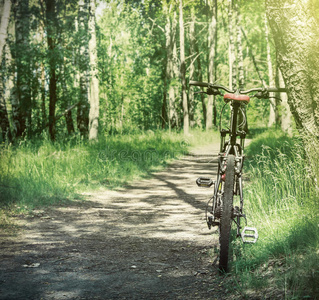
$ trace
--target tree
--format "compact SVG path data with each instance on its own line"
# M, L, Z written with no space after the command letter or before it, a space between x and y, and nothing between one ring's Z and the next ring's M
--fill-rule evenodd
M1 0L0 7L1 16L0 31L0 66L2 62L2 58L3 51L5 47L7 36L8 27L10 15L11 5L11 1L9 0L5 0L4 3ZM5 93L5 88L3 80L0 79L0 127L2 131L3 139L5 139L5 135L9 133L10 132L9 127L10 127L6 104ZM4 74L0 75L4 76Z
M288 93L288 102L296 123L298 129L302 137L312 170L316 180L319 180L319 166L318 162L319 150L319 72L317 67L319 64L319 49L316 36L318 36L318 15L314 14L316 5L318 10L318 3L310 0L305 1L291 0L266 0L267 15L274 37L275 44L277 52L277 61L285 82Z
M95 0L90 0L89 19L89 26L88 24L90 36L89 45L90 67L90 74L89 97L89 102L90 106L89 117L89 140L97 140L98 130L99 106L99 83L98 79L97 58L96 40L95 25Z
M31 100L31 89L30 54L29 40L30 28L30 21L29 0L17 0L15 4L15 54L16 74L17 72L16 81L17 101L19 105L17 112L18 123L17 134L19 136L26 134L30 135L31 131L31 115L32 111Z
M78 38L79 42L78 63L79 71L80 75L79 100L80 103L78 107L77 114L77 126L82 136L86 136L88 134L89 116L89 97L88 99L89 91L89 73L88 75L89 67L88 39L88 5L87 0L79 0L78 25Z
M236 59L235 46L233 32L233 24L232 26L233 18L233 5L232 0L227 0L229 1L228 12L228 20L229 40L229 87L232 89L236 89L237 85L237 74Z
M0 10L1 14L0 33L0 60L2 59L2 55L4 46L6 42L7 35L7 31L9 22L11 7L11 0L4 0L4 4L2 0L0 4L1 5Z
M179 14L180 36L180 76L182 84L182 92L181 90L182 95L183 115L183 126L184 134L188 135L189 131L189 118L188 105L188 101L186 91L186 74L185 53L184 30L183 9L183 4L182 0L180 0L179 7Z
M286 93L280 93L281 105L281 127L284 132L291 136L292 134L292 122L291 118L292 118L288 102L288 98ZM285 88L285 84L280 70L278 68L278 86L282 88Z
M211 84L216 80L215 75L216 77L216 62L217 42L216 44L217 38L217 0L209 0L208 3L210 17L208 29L208 80ZM212 128L213 120L213 109L216 109L214 104L215 100L215 96L211 95L208 95L207 110L206 125L206 129ZM216 125L216 113L214 113L214 125Z
M56 53L56 41L57 43L56 36L57 23L56 12L56 4L55 0L45 0L46 8L46 21L47 39L48 49L49 71L49 129L49 133L52 140L55 140L56 128L55 112L56 108L57 98L57 83L56 70L57 66Z
M178 126L179 122L178 115L176 111L176 82L177 73L176 37L176 30L177 24L176 15L176 11L174 11L174 5L169 1L163 1L163 11L166 16L165 32L166 44L166 64L165 85L165 89L164 104L166 101L166 94L168 90L168 121L169 129L174 126Z
M191 62L189 66L189 80L193 80L194 79L195 71L195 63L198 56L196 52L196 46L195 48L196 43L195 28L195 23L196 19L194 7L192 7L191 10L191 16L189 24L189 29L188 33L189 41L190 54ZM189 108L190 122L191 128L194 124L194 116L195 104L193 87L191 85L189 88Z
M269 86L274 88L275 84L275 79L273 73L273 68L271 55L271 51L269 38L269 34L267 20L266 15L265 18L265 37L267 45L267 60L268 70ZM273 98L273 93L270 93L271 98L269 100L270 104L269 111L270 111L269 116L268 127L270 127L275 124L276 124L277 117L278 111L277 113L276 99Z

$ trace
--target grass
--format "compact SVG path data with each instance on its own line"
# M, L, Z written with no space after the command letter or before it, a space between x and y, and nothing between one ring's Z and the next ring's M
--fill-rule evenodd
M301 142L298 137L291 138L278 131L261 133L250 145L247 150L246 170L247 178L245 185L245 205L248 225L257 227L259 234L259 240L255 245L243 244L238 239L232 244L234 254L233 269L242 291L248 297L250 292L263 294L264 298L269 287L285 299L319 299L319 231L318 194L314 186Z
M245 204L248 226L258 227L259 239L255 245L243 244L238 238L233 242L232 285L245 298L273 298L279 295L284 299L319 299L319 231L318 194L314 187L302 144L298 137L291 138L278 131L259 131L254 132L254 139L246 150L245 173ZM89 190L110 189L122 185L135 179L147 176L152 172L164 167L172 159L177 158L187 152L190 147L219 141L217 133L211 132L193 131L188 137L178 133L150 132L131 135L111 136L101 136L98 143L90 143L78 137L53 143L46 138L29 141L21 141L19 145L3 145L0 150L0 230L15 229L9 218L10 211L28 211L34 208L78 199L81 192Z
M184 139L183 135L174 133L170 134L163 132L149 132L144 134L101 137L98 143L90 143L78 137L53 143L46 138L30 141L22 141L18 146L6 145L1 146L0 177L0 204L2 208L30 209L41 206L49 205L66 200L75 199L82 190L113 188L124 184L131 180L145 176L155 170L164 166L168 161L181 155L187 150L188 144Z
M30 210L34 208L78 199L81 192L90 190L111 189L125 184L135 179L147 176L152 172L164 167L169 161L182 155L188 151L189 147L210 142L216 134L209 132L194 131L186 137L181 133L170 133L163 131L149 132L126 135L108 136L101 136L98 142L90 143L77 136L52 143L45 135L40 139L20 141L19 145L3 144L0 149L0 207L3 211L16 210Z

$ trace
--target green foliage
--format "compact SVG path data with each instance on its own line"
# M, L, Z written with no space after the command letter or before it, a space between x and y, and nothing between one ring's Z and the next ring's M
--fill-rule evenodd
M142 129L153 129L159 127L163 94L163 83L161 78L162 74L163 56L159 56L160 43L161 38L156 41L152 33L152 29L149 23L144 21L138 11L130 6L122 3L119 5L114 2L108 5L98 23L99 27L99 38L100 42L99 51L99 64L102 94L103 100L101 104L102 115L100 120L102 126L106 132L128 132L135 128Z
M101 136L99 142L90 144L82 138L76 137L66 140L53 143L47 138L28 141L22 141L18 147L8 145L1 147L0 175L0 206L7 206L26 207L30 209L37 206L46 205L78 197L78 193L83 190L115 187L137 178L144 176L165 165L167 161L180 155L187 151L187 143L183 142L183 137L179 134L170 134L163 132L151 132L129 135L125 135L112 137L108 136Z
M235 255L233 265L236 274L242 284L243 291L252 287L256 292L265 287L271 287L285 292L288 297L307 295L311 298L318 296L318 265L319 237L319 216L314 207L318 207L318 195L309 172L309 168L301 142L298 137L291 138L278 131L270 131L262 134L249 145L247 153L245 196L246 213L248 220L248 226L256 226L259 232L259 241L253 245L243 245L241 241L236 240L233 245Z

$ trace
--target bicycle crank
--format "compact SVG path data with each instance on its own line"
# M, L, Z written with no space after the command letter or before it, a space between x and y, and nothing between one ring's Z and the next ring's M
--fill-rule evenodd
M250 227L244 227L243 232L242 230L241 236L243 243L256 243L256 242L258 238L258 232L256 228Z

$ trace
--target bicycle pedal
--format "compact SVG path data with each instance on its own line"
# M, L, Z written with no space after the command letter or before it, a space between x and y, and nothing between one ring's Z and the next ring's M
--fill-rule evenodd
M208 187L208 188L212 186L214 183L214 182L211 178L205 177L200 177L196 180L196 184L200 187Z
M258 232L256 228L250 227L244 227L243 232L242 230L241 236L243 243L256 243L256 242L258 238Z
M211 229L212 226L219 226L220 223L216 221L213 221L213 217L211 216L209 216L207 220L207 224L209 229Z

